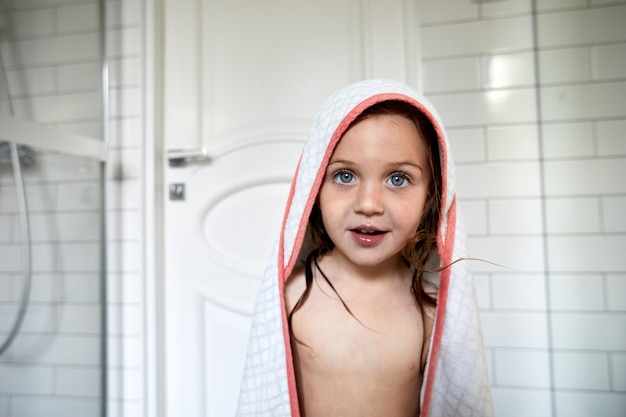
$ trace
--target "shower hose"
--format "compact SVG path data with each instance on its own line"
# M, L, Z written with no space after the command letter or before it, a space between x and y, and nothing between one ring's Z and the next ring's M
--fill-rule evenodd
M21 247L22 254L21 259L22 291L20 303L18 312L14 322L8 334L0 345L0 356L2 356L10 347L19 333L25 317L29 301L32 280L30 239L29 224L24 184L17 144L14 142L9 142L13 171L17 201L17 205L19 216L19 228L21 232ZM13 117L13 109L9 92L7 77L3 60L0 53L0 70L2 74L0 81L7 98L5 106L8 108L8 113Z

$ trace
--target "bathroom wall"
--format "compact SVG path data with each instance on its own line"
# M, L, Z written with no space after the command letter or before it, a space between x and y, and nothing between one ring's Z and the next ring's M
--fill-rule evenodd
M98 164L36 150L36 166L23 172L28 183L27 198L32 213L31 226L35 249L32 300L23 329L8 360L17 364L0 363L0 416L99 416L100 399L99 298L99 265ZM143 376L142 221L142 78L142 0L112 0L106 2L108 55L110 77L109 161L107 173L107 218L109 342L108 368L109 384L108 414L112 416L143 416ZM3 21L12 39L2 45L16 116L92 137L100 138L98 78L100 73L98 41L98 2L94 0L5 0ZM19 298L18 274L2 271L18 269L18 262L3 251L0 267L0 332L9 327L9 312L14 312ZM9 168L0 172L0 245L10 246L16 232L6 227L15 215L15 208L8 196L14 200Z
M19 333L9 348L0 358L0 415L7 417L38 416L46 414L96 416L100 414L102 363L101 349L100 252L101 246L99 182L100 164L96 161L48 152L35 147L33 166L22 169L29 210L32 280L28 308ZM26 279L22 271L22 232L19 227L15 184L9 165L3 165L0 170L0 339L4 342L16 319Z
M624 255L626 241L626 97L626 4L622 1L553 0L536 2L538 15L534 26L531 1L514 0L484 1L421 0L420 6L423 89L439 110L448 129L457 166L460 205L467 227L470 255L502 265L473 262L496 411L497 416L620 416L626 413L626 263Z
M101 409L101 325L100 256L101 248L100 209L100 165L98 161L70 156L35 147L32 154L33 165L23 164L22 168L30 225L32 284L27 312L20 332L9 349L0 359L0 415L10 417L53 415L98 416ZM93 137L100 138L99 87L98 9L96 1L77 2L3 2L1 21L2 54L14 115L19 118ZM24 237L19 227L15 183L10 165L4 163L0 168L0 330L4 340L16 317L26 279L23 275L21 243Z
M109 417L144 416L144 403L145 393L144 366L146 346L144 313L145 301L143 221L144 205L144 162L143 151L146 142L154 139L144 135L145 111L144 94L147 82L144 76L144 66L151 64L145 61L145 41L144 0L107 0L107 16L110 106L109 137L110 141L107 189L108 272L109 342Z

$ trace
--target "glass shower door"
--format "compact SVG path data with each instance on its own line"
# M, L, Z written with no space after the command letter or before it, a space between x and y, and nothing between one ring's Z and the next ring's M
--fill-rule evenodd
M104 213L107 106L103 0L86 0L79 2L3 2L0 8L0 103L0 264L0 415L8 417L67 416L106 416L106 247Z
M11 417L55 415L74 416L100 416L103 405L104 347L102 268L103 253L101 161L35 148L31 148L34 162L30 167L22 163L23 185L28 206L29 240L26 244L30 253L24 250L25 235L20 225L21 214L16 200L21 184L17 183L7 164L0 166L0 285L0 343L6 340L23 310L23 320L11 344L0 358L0 415ZM26 307L22 304L26 285L30 286ZM24 257L30 258L30 271L24 272Z

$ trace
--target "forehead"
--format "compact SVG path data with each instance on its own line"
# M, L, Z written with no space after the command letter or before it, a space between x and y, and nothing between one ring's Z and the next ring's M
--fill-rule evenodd
M390 114L385 113L371 115L357 121L346 130L335 149L333 154L348 154L361 153L365 151L378 152L385 155L394 154L409 156L422 156L426 149L426 141L418 129L414 121L407 116L400 114Z

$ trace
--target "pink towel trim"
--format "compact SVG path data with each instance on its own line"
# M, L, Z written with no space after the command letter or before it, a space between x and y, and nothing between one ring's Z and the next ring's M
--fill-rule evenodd
M295 191L296 181L292 182L287 200L288 204L286 208L282 223L279 241L277 265L278 271L278 284L282 314L282 324L285 348L286 355L285 359L287 374L291 413L293 417L300 417L294 365L292 358L293 356L291 347L288 323L286 312L285 300L283 295L286 281L289 275L285 275L284 260L284 232L286 227L286 223L293 199ZM296 167L296 176L300 169L301 159ZM292 267L287 270L291 271Z
M437 366L444 326L444 320L446 312L448 289L450 281L451 267L448 267L440 273L440 283L439 287L434 331L430 356L425 390L424 401L422 405L421 416L424 417L428 416L429 409L432 395ZM442 261L442 265L447 266L452 262L452 254L455 235L456 213L456 199L454 199L450 208L448 215L448 228L445 238L445 243L442 247L441 257Z

